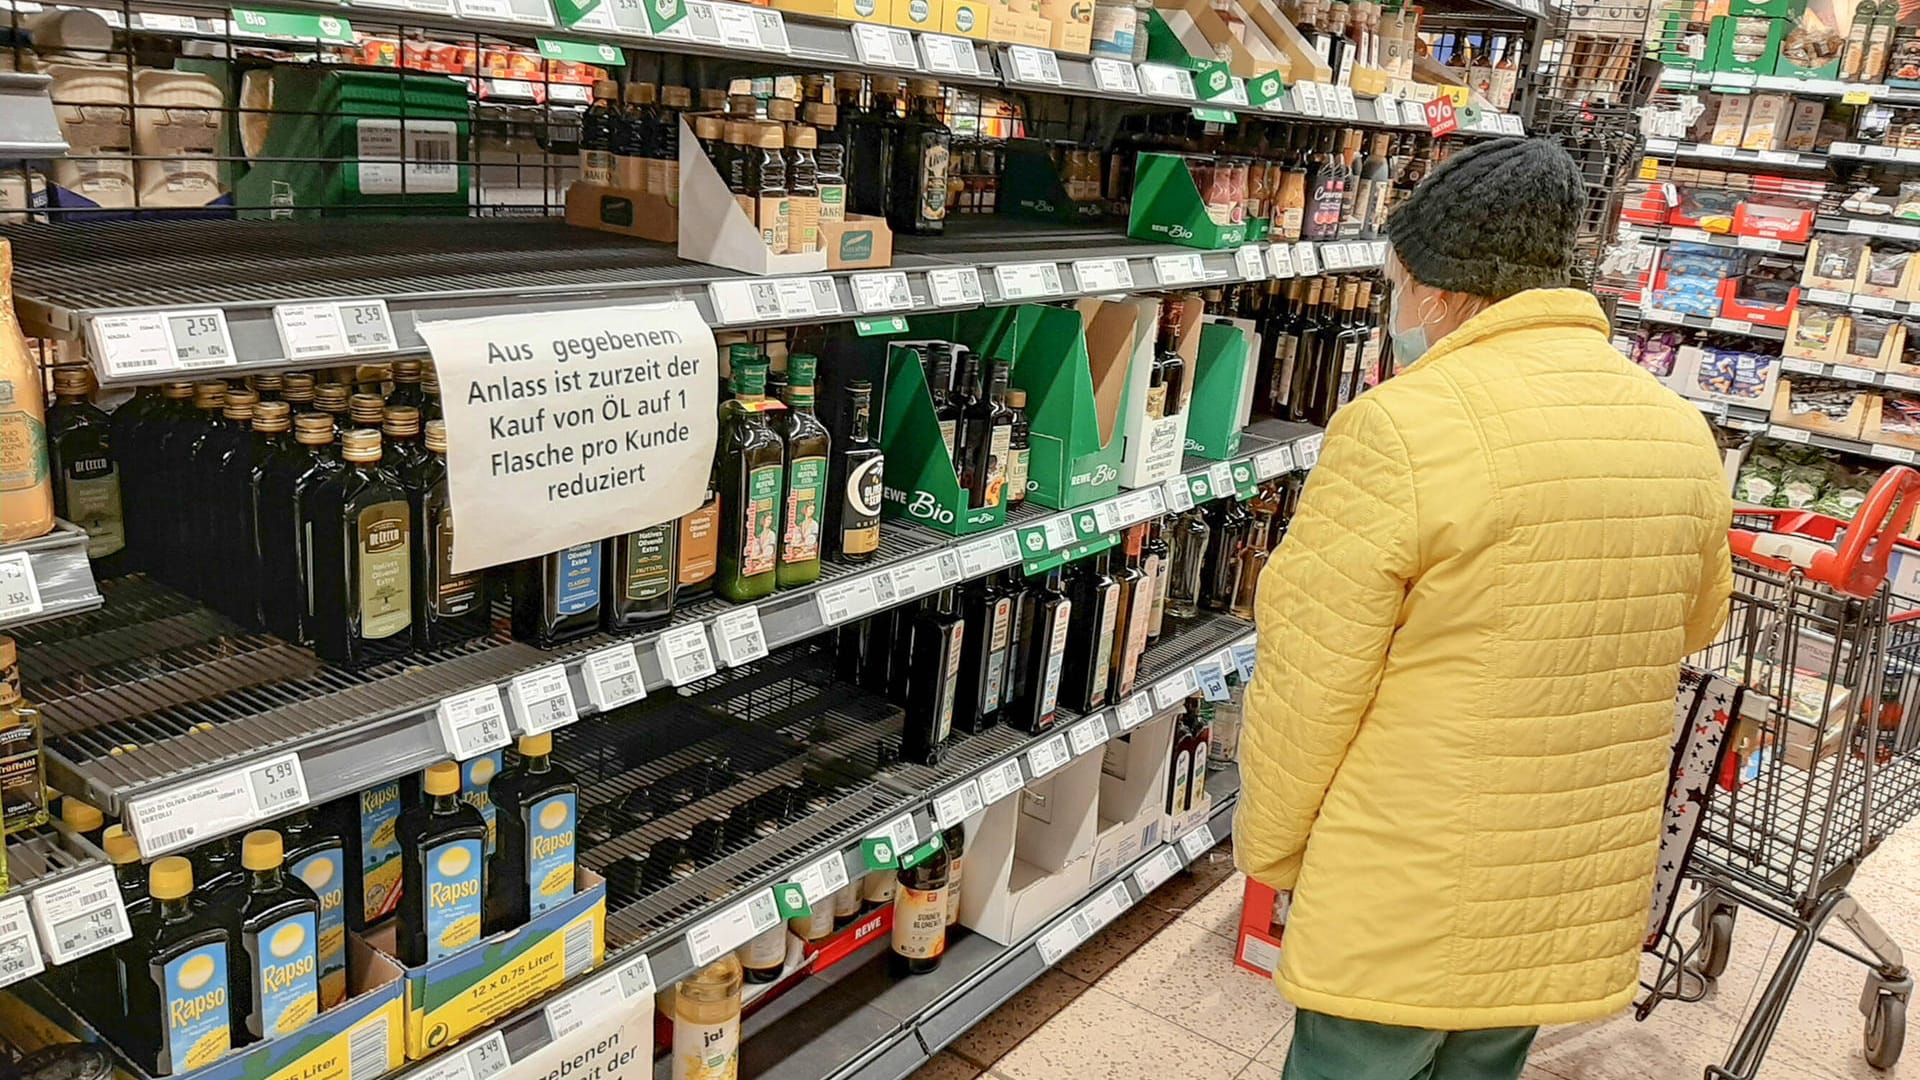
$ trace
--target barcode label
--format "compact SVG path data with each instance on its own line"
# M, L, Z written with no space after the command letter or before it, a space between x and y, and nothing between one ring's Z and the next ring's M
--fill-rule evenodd
M622 643L607 647L584 657L582 669L589 698L602 713L644 698L645 688L639 669L634 645Z
M1145 722L1153 716L1155 711L1149 693L1136 693L1121 703L1114 712L1121 732L1129 731Z
M1164 883L1182 868L1182 863L1177 853L1171 845L1161 847L1154 857L1150 859L1134 872L1134 881L1143 894L1150 893Z
M1036 780L1058 769L1071 758L1064 735L1055 735L1030 749L1027 755L1028 772Z
M1208 825L1203 823L1179 838L1179 845L1189 861L1197 858L1215 845L1215 840Z
M794 875L793 880L800 885L810 904L816 905L826 901L849 884L844 855L837 851L810 864Z
M521 733L528 735L544 733L574 722L579 716L564 664L555 664L513 677L509 689L509 697Z
M717 668L703 625L696 623L672 628L661 634L655 645L662 668L677 688L716 674Z
M713 630L721 656L729 667L735 667L768 656L768 648L758 609L749 606L724 613L714 621Z
M493 686L483 686L470 691L443 698L438 707L437 716L445 751L457 760L464 761L509 745L511 737L498 690Z
M1315 434L1296 441L1293 445L1294 455L1301 469L1311 469L1317 464L1324 438L1323 434Z
M1098 748L1108 740L1109 734L1105 714L1098 714L1079 723L1070 729L1068 733L1073 755L1080 756Z
M1008 759L983 773L979 777L983 802L989 806L1022 789L1024 785L1024 778L1017 759Z
M983 293L977 270L974 266L928 270L927 282L935 304L941 307L958 307L977 306L983 303Z
M129 801L126 823L145 856L154 857L207 838L229 832L253 822L305 806L309 797L297 754L290 752L257 764L236 769L152 795Z
M565 933L563 941L563 970L566 978L572 978L590 969L595 962L594 921L588 918L569 926Z
M1172 708L1184 701L1186 697L1198 690L1191 682L1192 670L1188 669L1162 680L1154 685L1152 692L1157 711L1164 711Z
M0 556L0 625L41 613L44 607L29 554L23 550Z
M703 966L777 924L780 920L775 900L770 890L762 890L757 894L694 926L687 933L687 943L695 964Z
M1088 935L1084 922L1077 914L1064 920L1040 936L1037 946L1044 964L1051 967L1085 940Z
M1019 561L1020 555L1018 536L1013 530L967 542L958 549L958 559L961 571L968 578L979 577Z
M853 580L842 582L822 588L815 594L819 617L823 625L830 626L864 616L880 606L874 594L873 576L864 576Z
M348 1042L348 1080L374 1080L398 1062L390 1061L389 1052L390 1040L388 1019L385 1013L376 1013L349 1031Z

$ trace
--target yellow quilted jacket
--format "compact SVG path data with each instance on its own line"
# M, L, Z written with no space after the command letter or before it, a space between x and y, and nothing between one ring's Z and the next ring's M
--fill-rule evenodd
M1525 292L1492 306L1440 341L1401 375L1369 391L1336 414L1290 530L1258 586L1258 664L1246 703L1235 858L1250 877L1295 893L1276 982L1296 1006L1351 1019L1446 1030L1575 1022L1607 1016L1631 1003L1646 923L1669 760L1678 661L1718 632L1731 583L1727 536L1732 510L1715 444L1702 415L1612 348L1604 315L1587 293L1556 289Z

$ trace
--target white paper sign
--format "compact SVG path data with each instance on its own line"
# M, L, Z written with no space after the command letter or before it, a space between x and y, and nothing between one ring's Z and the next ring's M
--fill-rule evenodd
M451 559L457 573L539 556L676 519L702 504L716 441L717 357L712 333L692 302L430 322L418 325L437 366L447 429L449 501L458 522Z

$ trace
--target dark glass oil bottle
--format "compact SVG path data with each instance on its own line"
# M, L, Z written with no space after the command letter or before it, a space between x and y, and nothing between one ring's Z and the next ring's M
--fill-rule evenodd
M290 874L307 885L317 899L316 948L320 1008L324 1012L345 1000L347 979L346 952L346 852L342 837L320 825L310 811L302 810L283 820L281 829L285 846L285 867Z
M148 475L142 468L149 462L141 459L135 449L142 438L148 438L172 402L160 388L148 386L138 389L133 398L123 403L111 413L108 441L122 484L123 516L127 547L121 559L126 570L141 569L143 533L142 526L151 523L140 520L136 505L143 494L153 495L151 483L144 483Z
M723 417L718 455L722 509L718 566L714 587L719 594L738 603L770 595L775 589L784 444L769 424L765 390L768 361L753 345L733 345L730 356L733 397Z
M133 937L126 945L128 1054L151 1076L162 1077L186 1073L220 1059L232 1046L229 969L229 933L203 904L194 899L194 870L186 858L171 856L158 859L149 868L150 905L133 925Z
M426 802L402 812L397 831L404 874L397 914L399 959L411 968L447 957L481 939L486 875L485 858L486 826L478 810L460 799L460 767L452 761L431 765L422 776Z
M936 970L945 951L950 861L942 835L936 833L931 842L902 855L894 893L894 914L888 967L896 976L923 974Z
M1011 723L1022 730L1037 734L1049 729L1056 718L1070 623L1075 615L1073 603L1062 590L1060 570L1049 571L1042 586L1028 597L1022 611L1023 676L1023 696L1016 704Z
M87 552L96 578L125 573L127 542L120 473L112 448L113 421L89 399L95 387L91 369L84 367L60 367L53 374L55 400L45 416L56 515L81 527L87 534Z
M569 771L551 761L552 735L545 733L520 737L517 746L519 760L498 774L488 787L496 814L496 847L489 871L488 933L515 929L574 895L578 784Z
M312 591L308 588L308 537L302 520L317 488L344 467L331 451L334 439L332 418L323 414L307 413L294 417L294 450L263 468L258 495L258 547L261 558L263 609L269 631L291 642L310 641Z
M953 726L957 687L962 667L965 622L955 610L953 589L942 591L934 604L922 608L914 617L901 752L906 761L926 765L938 765L943 746Z
M403 479L412 512L411 555L414 648L421 651L439 649L486 634L490 625L484 571L454 572L452 563L453 525L448 490L444 420L427 422L423 455Z
M248 832L242 844L243 877L222 911L230 937L229 966L232 1035L236 1046L296 1032L318 1014L318 900L305 882L284 872L282 834L270 829Z
M597 631L602 624L602 543L596 542L576 545L515 566L512 608L513 633L516 638L549 648Z
M941 87L933 80L913 79L910 83L909 112L901 125L895 151L886 214L891 229L897 233L939 235L944 232L948 191L951 131L938 117Z
M1016 599L989 578L969 582L962 593L962 611L966 627L962 642L962 658L954 714L954 726L971 734L984 730L996 721L1008 684L1008 657Z
M1108 571L1109 555L1103 552L1079 564L1071 589L1075 610L1069 631L1064 661L1060 697L1065 704L1081 712L1091 712L1106 705L1121 586Z
M782 587L811 584L820 578L823 524L827 496L831 441L827 428L814 413L816 357L796 352L788 357L786 398L787 410L780 418L779 431L785 442L783 473L785 494L781 510L779 562L776 569L777 584Z
M852 380L846 385L847 402L843 413L848 430L833 454L828 497L829 510L828 527L833 557L839 562L855 564L871 561L879 545L884 475L884 454L870 435L871 385L864 380Z
M669 521L612 538L608 541L610 566L606 575L606 625L611 630L629 630L660 624L670 617L674 608L677 580L679 571L677 545L680 527L677 521Z
M352 667L405 656L412 646L411 512L406 492L395 475L382 464L381 434L375 429L354 429L346 433L341 444L344 467L319 486L306 509L311 561L307 571L314 600L313 648L323 659Z
M230 390L222 411L224 424L202 440L196 455L193 485L197 507L194 548L200 554L194 572L195 588L206 603L245 625L256 613L258 586L254 579L252 522L250 495L256 436L251 428L258 395L250 390Z

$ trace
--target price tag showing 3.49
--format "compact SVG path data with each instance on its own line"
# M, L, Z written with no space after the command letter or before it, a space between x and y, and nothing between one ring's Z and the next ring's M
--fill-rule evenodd
M56 964L63 964L130 937L131 930L112 868L102 865L38 888L29 896L44 955Z
M437 712L444 748L455 759L464 761L507 746L512 739L497 689L490 685L441 699Z

